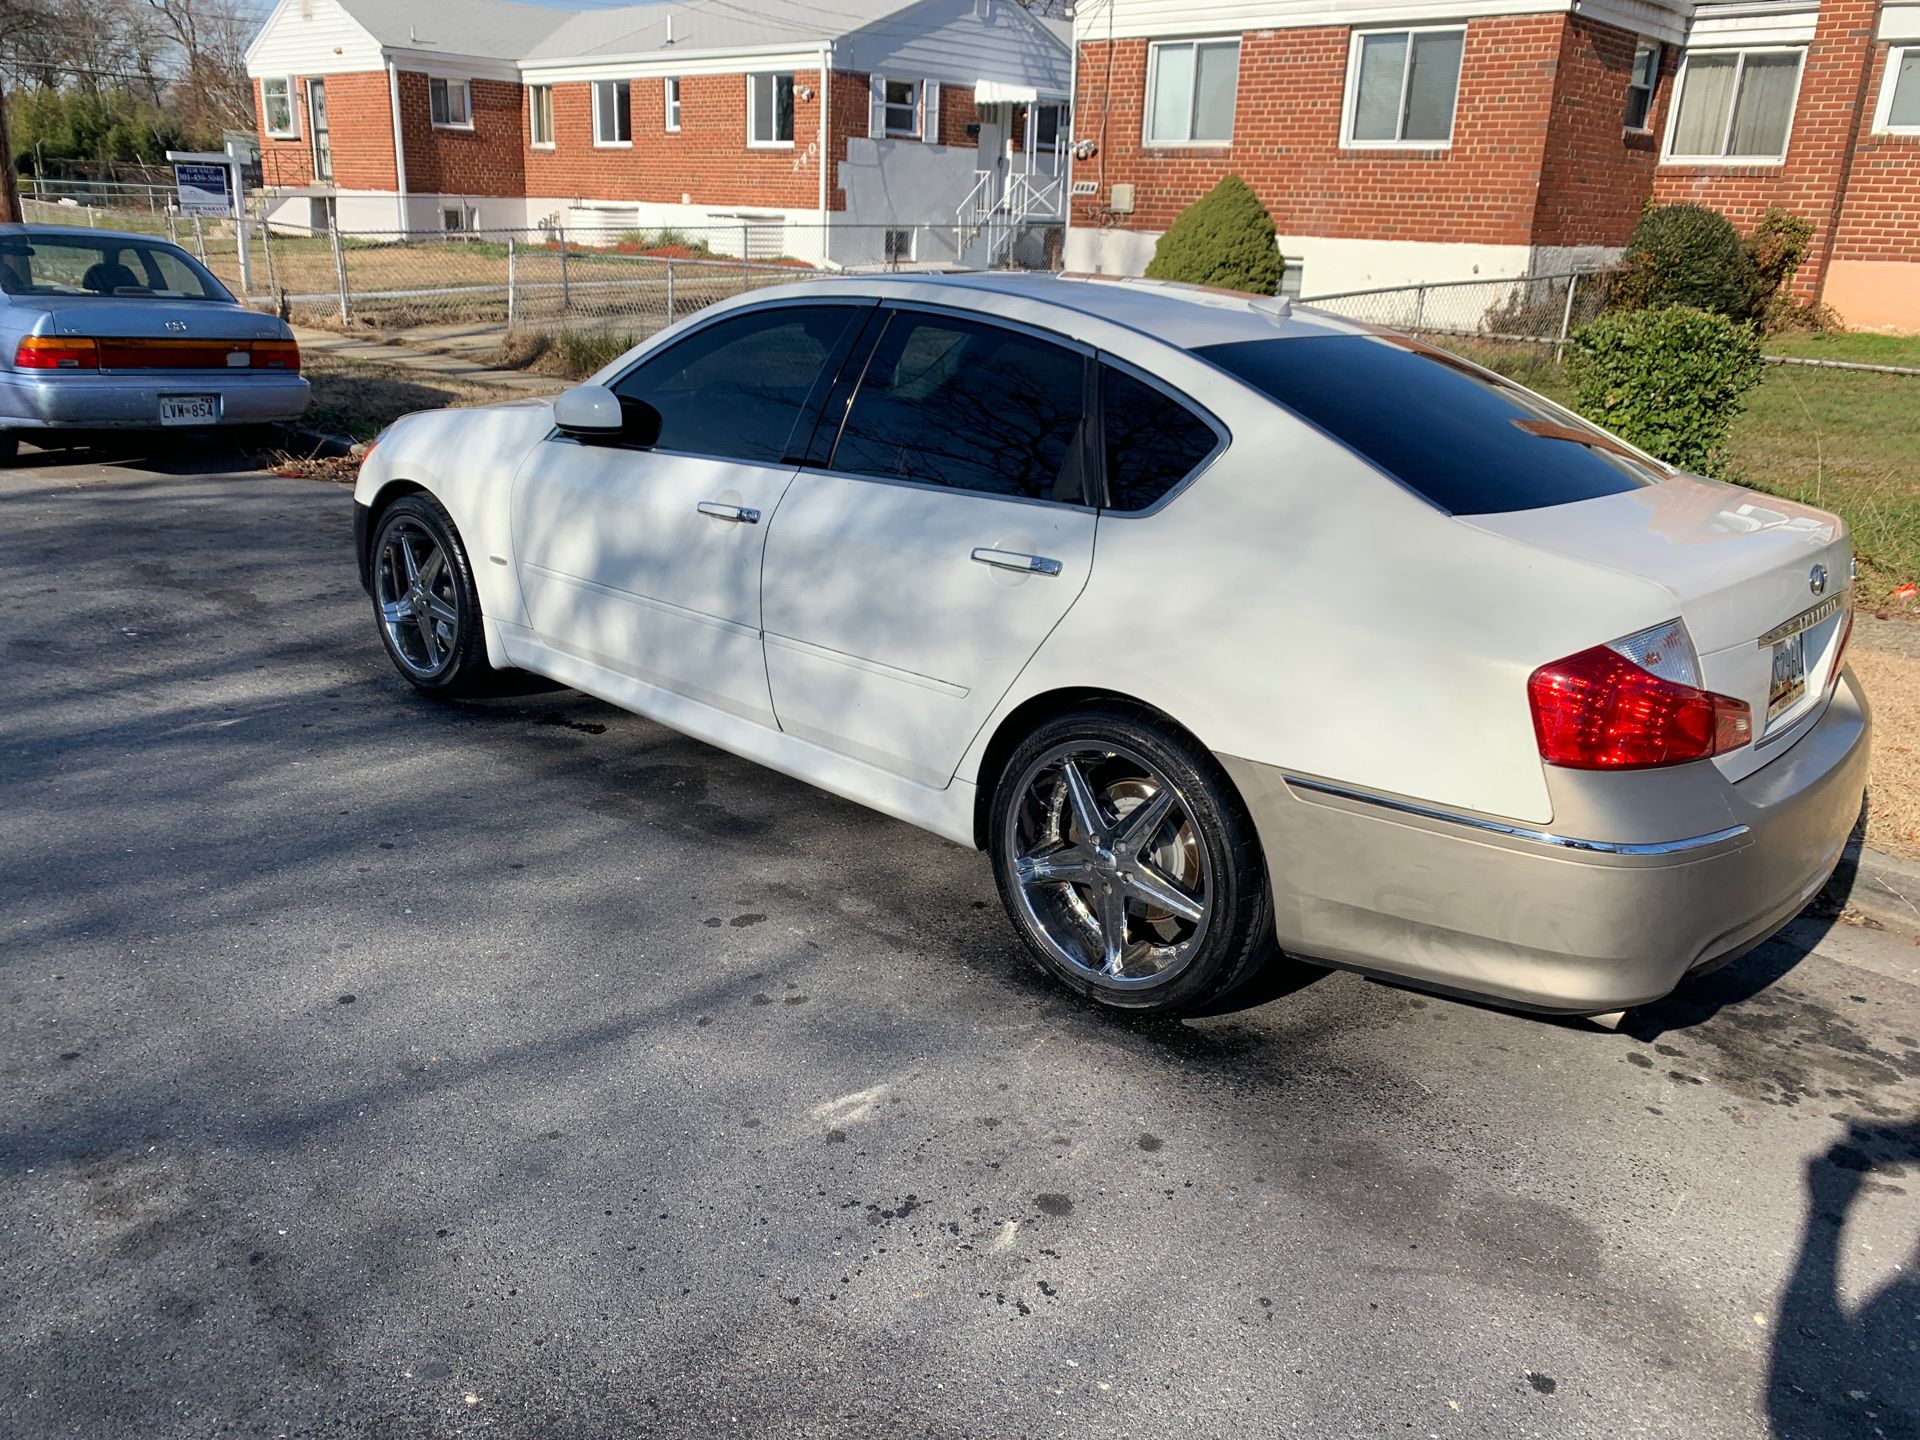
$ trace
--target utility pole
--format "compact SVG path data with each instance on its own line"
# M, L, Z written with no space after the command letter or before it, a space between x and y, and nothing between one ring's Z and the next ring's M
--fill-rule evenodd
M7 122L7 105L4 84L0 84L0 223L18 223L24 218L20 199Z

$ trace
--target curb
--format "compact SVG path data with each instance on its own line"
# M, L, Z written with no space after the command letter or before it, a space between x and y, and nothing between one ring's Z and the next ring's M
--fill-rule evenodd
M1848 909L1890 931L1920 934L1920 864L1869 848L1857 841L1849 841L1829 890Z

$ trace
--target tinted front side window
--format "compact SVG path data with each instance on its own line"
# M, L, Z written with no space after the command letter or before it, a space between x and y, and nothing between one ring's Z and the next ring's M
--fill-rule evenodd
M924 482L969 490L1039 499L1079 501L1083 496L1079 441L1083 410L1084 357L1071 350L1015 332L956 318L902 312L892 317L865 371L833 456L833 468L851 473Z
M643 401L662 416L657 448L752 462L778 463L787 455L789 438L822 369L856 311L846 306L784 307L739 315L703 328L651 358L611 387L623 401Z
M1195 352L1246 381L1325 431L1443 510L1462 515L1500 513L1563 504L1632 490L1661 478L1646 462L1604 448L1619 443L1569 414L1506 382L1418 344L1390 336L1331 336L1323 338L1262 340L1203 347Z
M1102 415L1108 505L1119 511L1147 509L1168 493L1212 453L1218 440L1213 429L1184 404L1160 390L1111 367L1101 367Z

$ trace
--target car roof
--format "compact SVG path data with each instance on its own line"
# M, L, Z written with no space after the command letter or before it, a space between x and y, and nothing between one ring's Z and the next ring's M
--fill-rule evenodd
M83 226L33 222L0 222L0 236L51 236L109 240L142 241L174 246L165 236Z
M900 272L883 276L853 276L882 296L910 293L916 298L929 298L929 287L1036 302L1117 324L1183 349L1243 341L1371 334L1370 328L1278 298L1196 285L1134 277L1044 272Z

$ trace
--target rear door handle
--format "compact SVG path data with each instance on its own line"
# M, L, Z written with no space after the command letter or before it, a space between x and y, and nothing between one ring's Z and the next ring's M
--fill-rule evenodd
M702 501L697 504L698 512L707 516L733 522L753 524L758 523L762 517L759 509L711 501Z
M1061 562L1053 558L1017 552L1004 551L988 547L977 547L971 551L971 560L991 566L1026 573L1046 575L1058 575L1061 570Z

